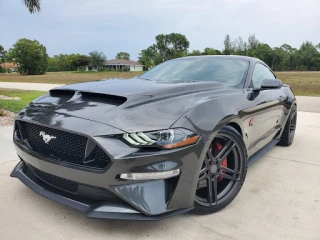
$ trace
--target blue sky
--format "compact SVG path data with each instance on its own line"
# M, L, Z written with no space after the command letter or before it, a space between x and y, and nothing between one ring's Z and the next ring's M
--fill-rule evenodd
M47 47L47 51L50 56L62 53L79 53L86 54L93 50L103 51L109 59L113 59L117 52L125 51L130 53L131 59L136 60L140 51L154 43L156 34L176 32L186 35L190 43L190 50L197 49L202 50L206 47L211 47L222 50L224 37L228 32L232 39L241 36L246 39L250 33L255 33L260 42L266 42L272 47L279 46L284 43L289 44L294 47L299 47L303 41L309 40L316 44L320 43L320 0L314 0L179 0L123 0L119 1L99 0L42 0L42 12L31 15L21 0L0 0L0 19L1 25L0 42L7 50L20 38L36 39Z

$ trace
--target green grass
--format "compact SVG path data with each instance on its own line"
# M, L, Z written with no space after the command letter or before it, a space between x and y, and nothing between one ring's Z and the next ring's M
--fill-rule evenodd
M15 90L16 89L14 89L0 89L0 95L4 95L10 97L18 97L22 99L20 101L8 100L0 99L0 109L4 109L12 112L16 112L16 113L20 111L33 100L40 96L45 94L47 92L37 91Z

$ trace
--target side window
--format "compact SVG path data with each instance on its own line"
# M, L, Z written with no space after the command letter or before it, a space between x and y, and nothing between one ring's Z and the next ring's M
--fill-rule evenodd
M263 80L266 79L275 79L275 77L274 75L268 68L261 64L256 64L253 73L252 78L252 82L253 88L260 88Z

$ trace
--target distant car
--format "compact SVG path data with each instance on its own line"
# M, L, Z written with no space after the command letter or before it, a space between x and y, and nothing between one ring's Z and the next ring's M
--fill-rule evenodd
M203 56L175 59L161 64L139 77L128 80L106 80L68 85L53 89L47 94L35 100L19 113L15 119L14 142L17 153L21 160L11 173L11 177L17 177L30 188L41 195L81 211L88 217L121 219L156 220L193 210L204 214L216 212L229 204L238 194L244 182L248 166L276 144L287 146L291 145L295 134L297 115L297 105L295 97L289 86L283 84L265 63L258 59L238 56Z

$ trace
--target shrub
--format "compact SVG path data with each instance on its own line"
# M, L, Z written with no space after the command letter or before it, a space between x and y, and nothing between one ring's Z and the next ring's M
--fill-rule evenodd
M12 72L11 69L7 68L7 71L6 68L0 67L0 73L11 73Z
M6 112L5 114L4 110L0 109L0 117L2 117L6 116Z
M56 66L48 66L47 71L48 72L59 72L60 71L58 67Z

